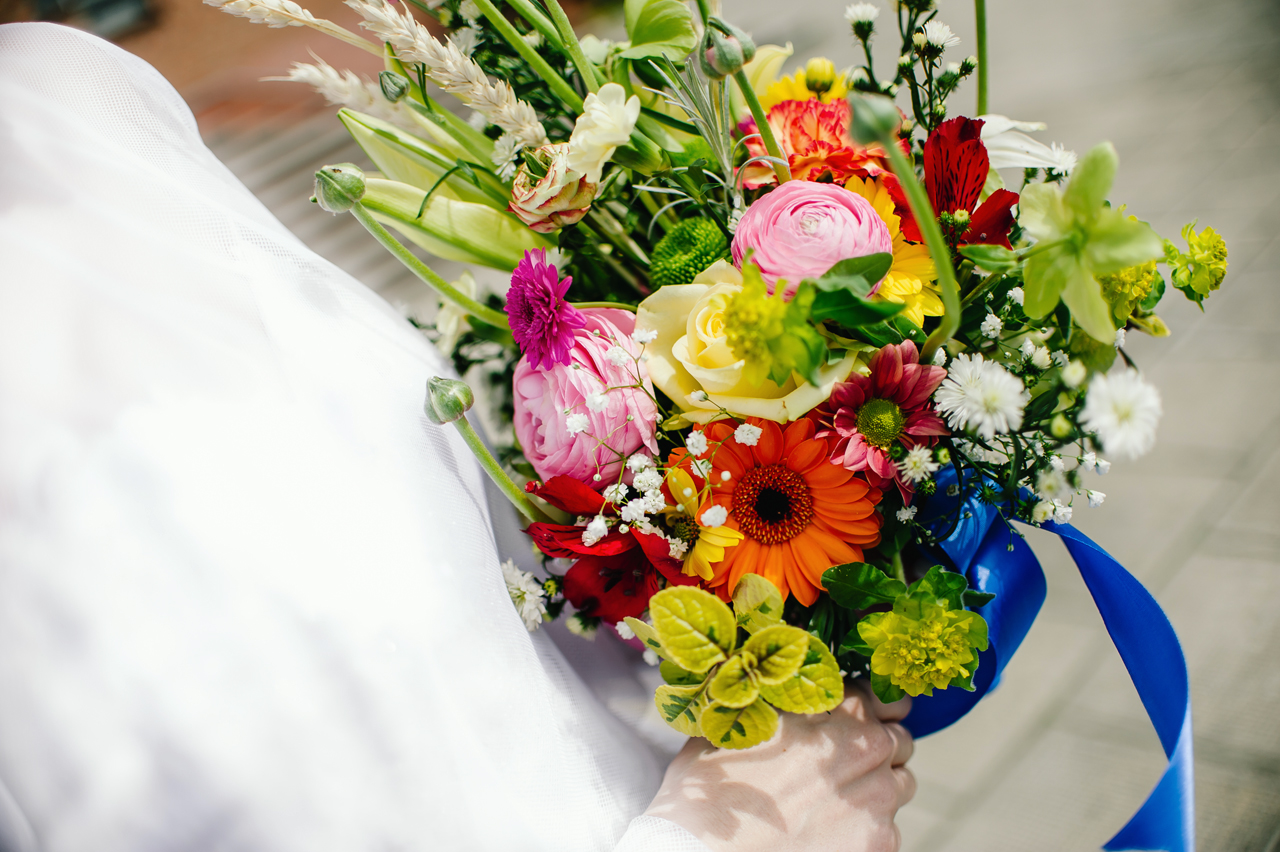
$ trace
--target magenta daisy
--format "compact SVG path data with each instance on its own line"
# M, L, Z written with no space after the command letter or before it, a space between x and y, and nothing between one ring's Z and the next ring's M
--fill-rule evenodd
M513 272L506 305L512 335L532 366L549 370L554 364L568 364L574 341L574 331L585 326L585 318L579 310L565 301L564 296L573 280L569 276L560 281L557 268L547 262L545 249L527 251Z
M817 412L820 427L817 435L834 437L831 461L853 471L865 472L871 484L877 488L885 481L895 482L906 501L915 487L913 482L904 477L899 466L889 455L895 441L909 451L918 445L931 446L935 437L949 434L944 422L928 401L947 374L942 367L919 364L915 343L907 341L901 344L886 346L872 357L869 376L852 375L849 381L837 384L830 398Z

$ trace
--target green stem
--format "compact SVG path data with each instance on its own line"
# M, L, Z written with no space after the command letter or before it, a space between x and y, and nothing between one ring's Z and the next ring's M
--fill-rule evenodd
M904 583L907 583L904 565L900 551L893 553L891 562L895 578Z
M471 315L488 324L504 330L509 330L507 315L482 304L453 287L414 255L403 245L381 224L375 220L370 212L359 201L351 207L351 213L386 249L419 278L433 288L443 297Z
M928 363L938 348L948 342L959 327L961 315L961 304L959 291L951 261L951 251L944 238L925 190L916 177L913 168L893 139L885 138L880 141L889 154L893 172L898 178L936 266L944 309L939 325L927 338L921 352L921 363Z
M511 46L534 70L562 102L574 111L581 112L583 101L572 88L522 37L491 0L475 0L478 8Z
M705 27L712 13L709 7L709 0L697 0L697 5L703 26Z
M463 417L453 422L484 470L504 494L521 513L533 523L553 523L552 519L539 509L517 485L513 482L490 452L466 418Z
M588 60L572 27L570 20L557 0L544 0L570 58L590 93L598 91L602 81L594 64Z
M978 66L977 71L977 116L987 115L988 105L988 67L986 20L986 7L985 0L974 0L975 8L977 51Z
M971 304L987 291L989 290L994 283L1002 279L1004 274L996 272L990 275L983 280L977 287L964 297L961 303L962 309Z
M791 176L786 157L782 153L769 124L765 113L744 71L739 70L734 76L740 91L750 110L769 155L780 161L771 164L780 184L789 180Z
M587 217L604 236L633 260L642 265L648 266L650 261L647 254L632 238L630 234L612 214L602 206L596 206L591 209Z
M580 309L601 308L626 310L633 313L637 310L636 306L620 302L606 301L591 301L587 302L576 302L570 303L572 306Z

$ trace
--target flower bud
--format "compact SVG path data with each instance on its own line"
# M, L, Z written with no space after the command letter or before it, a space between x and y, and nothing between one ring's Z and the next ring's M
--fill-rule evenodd
M805 69L805 79L806 87L812 92L819 95L823 94L830 90L835 83L836 71L834 64L831 60L819 57L814 57L807 62Z
M365 180L363 172L356 166L350 163L324 166L316 172L313 199L323 209L334 214L349 211L365 194Z
M424 411L429 420L436 426L454 422L464 417L465 413L472 407L474 400L473 392L465 382L437 377L428 379Z
M864 145L891 140L900 127L902 116L895 104L889 98L872 95L850 97L852 112L851 131L855 140Z
M518 170L512 185L512 194L508 209L533 230L540 233L552 233L581 220L589 210L595 195L597 185L586 180L583 175L568 168L568 143L545 145L525 155L527 160Z
M389 71L384 71L379 74L379 84L384 97L389 101L393 103L397 102L405 96L411 86L408 79L397 73Z
M718 18L713 17L709 20L699 52L699 58L701 69L707 77L717 80L735 74L754 58L756 50L754 42L748 34Z
M1062 439L1068 438L1074 431L1073 427L1069 419L1064 415L1059 413L1052 420L1050 426L1050 432L1055 438Z

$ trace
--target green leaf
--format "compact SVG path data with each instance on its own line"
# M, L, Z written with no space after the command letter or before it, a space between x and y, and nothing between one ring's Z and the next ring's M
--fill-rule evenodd
M883 703L892 703L906 697L906 692L891 682L888 676L871 672L870 679L873 692Z
M807 654L800 668L795 675L779 684L761 686L760 693L763 698L778 709L789 712L810 714L829 711L840 704L844 696L844 686L838 663L826 646L815 637L809 636Z
M624 622L647 648L651 649L665 660L669 659L654 628L647 623L632 617L625 617Z
M743 650L754 657L755 663L753 667L761 684L774 685L791 678L804 663L809 643L810 634L800 628L787 625L776 625L760 630L744 643Z
M650 599L649 608L659 640L672 662L693 673L701 673L726 659L736 643L736 625L731 610L714 595L701 589L685 586L665 588Z
M857 328L882 322L896 315L905 309L905 305L884 301L875 301L858 296L846 289L828 292L819 292L816 296L810 316L815 321L832 320L848 328Z
M1023 272L1024 282L1024 311L1028 317L1037 319L1045 316L1057 306L1068 281L1071 277L1082 274L1088 276L1078 256L1060 248L1052 248L1028 258Z
M759 694L758 678L754 666L754 658L747 653L740 652L731 657L720 667L708 686L708 693L713 700L727 707L738 708L745 707L755 701Z
M921 598L930 593L940 601L945 601L952 610L964 609L963 595L968 588L968 582L965 576L957 572L947 570L939 565L933 565L922 578L913 583L907 593L913 598Z
M1079 223L1091 222L1099 215L1113 184L1118 165L1118 154L1110 142L1103 142L1088 151L1072 171L1071 177L1063 195L1063 201Z
M758 699L744 708L731 708L712 701L703 712L700 721L703 736L716 746L729 749L743 749L769 740L777 730L778 718L776 711L763 700Z
M1139 310L1145 314L1154 311L1163 297L1166 290L1166 283L1163 277L1157 273L1155 278L1155 282L1145 298L1139 305Z
M973 261L979 266L991 272L1010 272L1017 268L1019 261L1016 253L1002 246L992 245L971 245L961 247L959 251L961 255Z
M733 607L738 625L753 634L762 629L781 622L783 602L777 587L761 575L749 573L743 576L733 593Z
M1093 276L1077 265L1071 276L1067 280L1061 294L1062 301L1070 309L1073 319L1083 330L1100 343L1114 343L1116 329L1113 321L1111 308L1102 294L1101 286Z
M839 647L839 652L844 653L853 652L870 659L874 653L874 649L863 639L856 625L846 634Z
M847 291L859 296L868 296L872 288L883 279L892 266L893 258L892 253L875 253L866 256L842 260L836 263L815 282L819 290L826 292Z
M658 687L655 693L655 704L664 721L681 733L691 737L702 735L699 725L699 717L702 712L699 700L703 691L701 686L681 686L663 685Z
M684 60L697 44L697 37L691 13L686 3L675 0L626 0L624 6L626 30L630 39L630 46L619 54L624 58L631 59L664 56L674 61Z
M838 604L848 609L859 610L881 603L891 603L907 591L907 586L902 582L885 574L881 569L867 563L855 562L832 567L823 574L822 581L832 599Z
M705 679L705 675L692 673L666 660L662 660L659 665L659 672L665 682L669 684L684 686L701 684Z

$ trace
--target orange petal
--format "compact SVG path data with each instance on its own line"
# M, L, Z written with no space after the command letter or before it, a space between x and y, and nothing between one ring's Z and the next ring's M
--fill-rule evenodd
M800 444L813 438L815 429L813 422L807 418L791 422L784 431L783 457L787 458Z
M817 465L804 474L805 479L811 489L824 489L835 488L849 482L853 479L853 473L838 465L829 463Z
M790 470L803 474L818 465L824 462L828 454L825 442L815 440L802 442L788 451L785 457L785 463Z
M761 420L756 424L761 427L762 433L756 446L751 449L759 467L777 464L781 457L783 446L783 433L776 422Z

